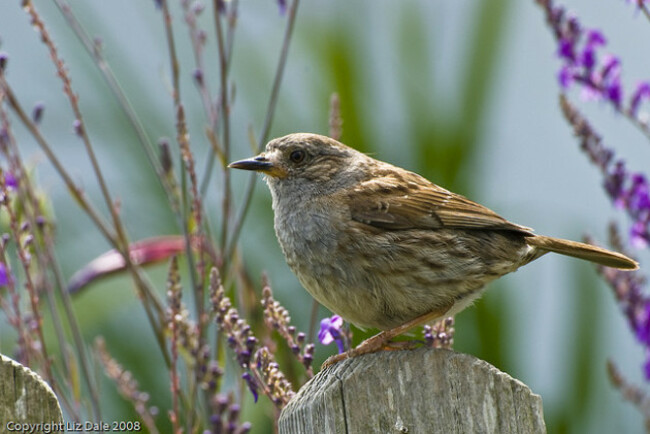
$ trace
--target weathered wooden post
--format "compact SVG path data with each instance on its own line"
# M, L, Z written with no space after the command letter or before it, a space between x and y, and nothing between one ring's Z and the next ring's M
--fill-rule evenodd
M545 433L546 429L543 417L542 400L524 384L483 361L472 356L448 350L422 348L412 351L384 351L343 361L318 374L304 386L282 411L279 421L280 434L300 433Z
M51 389L40 376L24 366L7 357L0 355L0 433L19 432L63 432L63 419L61 410L55 395Z

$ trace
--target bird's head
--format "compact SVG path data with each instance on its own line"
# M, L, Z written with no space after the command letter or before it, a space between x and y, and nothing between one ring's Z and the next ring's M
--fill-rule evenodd
M359 158L366 157L357 151L327 137L308 133L296 133L272 140L266 146L265 151L254 157L230 163L228 167L239 169L256 171L267 175L267 181L272 188L278 185L299 183L305 185L317 185L320 189L344 183L349 177L342 174L349 173Z

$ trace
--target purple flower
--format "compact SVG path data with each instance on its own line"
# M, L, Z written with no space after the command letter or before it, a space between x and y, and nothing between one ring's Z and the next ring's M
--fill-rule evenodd
M606 43L606 39L602 33L600 31L596 30L590 30L588 33L587 40L588 38L587 44L590 45L599 45L604 46Z
M77 136L82 137L84 133L83 130L83 124L81 120L79 119L75 119L73 122L73 127L74 131Z
M325 345L328 345L333 342L336 342L340 353L344 352L343 336L341 330L343 323L343 319L337 315L333 315L332 317L323 319L320 324L320 330L318 336L320 342Z
M557 55L563 62L558 73L558 80L562 90L567 90L574 82L578 82L583 88L583 97L588 100L595 99L604 99L612 103L620 111L624 93L620 78L621 74L620 60L612 55L606 54L599 59L598 50L606 45L606 39L602 32L594 29L588 30L582 28L577 18L573 17L567 17L562 8L552 8L550 2L546 4L548 22L553 28L557 41Z
M607 192L614 202L614 205L619 209L625 207L624 193L624 189L623 187L628 177L626 171L624 162L619 160L615 165L613 170L609 170L605 177L604 185Z
M558 80L562 89L566 90L570 87L574 80L573 72L571 67L564 65L560 70L558 74Z
M4 173L5 183L5 187L9 190L16 190L18 187L18 181L16 177L10 172L6 172Z
M286 14L287 6L287 1L285 0L277 0L279 8L279 10L281 15L285 15Z
M646 354L647 360L644 366L644 372L647 379L650 379L650 299L643 294L643 287L646 279L637 272L627 272L610 268L603 267L599 267L599 272L609 284L612 288L617 299L628 321L628 323L638 341L646 347Z
M38 102L34 107L32 113L32 119L35 124L39 124L42 118L45 107L44 103L42 102Z
M589 88L595 92L596 96L601 96L613 103L620 110L623 94L620 78L621 71L620 64L620 60L616 57L608 54L604 56L603 63L600 72L593 72L590 76L588 83Z
M623 96L622 95L622 87L620 83L620 79L616 78L606 89L606 98L610 100L617 108L620 108L621 106Z
M635 330L636 335L639 341L646 344L646 345L650 343L650 303L646 301L643 306L638 315L635 316L631 322L633 322L632 326ZM636 296L631 298L636 299ZM636 310L635 308L630 310Z
M580 62L582 66L588 70L591 70L596 64L596 50L598 46L604 46L606 42L605 38L601 32L597 30L589 30L587 37L587 41L581 55Z
M647 222L637 221L632 226L630 230L630 244L637 249L641 249L647 247L650 241L650 235L647 228Z
M620 68L621 62L617 57L607 53L604 57L602 71L602 80L607 80L610 76L611 73L614 76L620 76Z
M649 189L647 181L643 174L635 173L637 174L632 175L632 186L630 187L629 200L629 206L631 211L639 213L650 211L650 204Z
M10 281L10 274L5 264L4 263L0 263L0 287L3 287L9 285Z
M0 71L4 71L7 63L8 63L8 54L4 52L0 52Z
M252 378L249 372L244 372L241 377L246 383L248 387L254 398L254 402L257 403L258 399L258 394L257 387Z
M558 56L565 59L569 60L573 62L575 60L574 45L574 40L567 38L561 38L558 44Z
M640 103L641 103L642 99L648 99L650 96L650 82L645 81L638 84L636 89L630 102L629 112L631 115L636 117Z

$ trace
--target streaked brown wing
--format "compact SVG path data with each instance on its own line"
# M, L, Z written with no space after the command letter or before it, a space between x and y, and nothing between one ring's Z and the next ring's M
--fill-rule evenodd
M352 219L370 225L387 229L411 229L420 228L425 229L450 228L512 230L527 233L532 233L531 229L509 222L489 209L462 196L441 188L415 173L398 170L384 170L382 176L363 182L348 195Z

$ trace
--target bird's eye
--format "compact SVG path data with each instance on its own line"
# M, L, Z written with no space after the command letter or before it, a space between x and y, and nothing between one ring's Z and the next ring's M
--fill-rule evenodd
M305 157L305 152L301 150L295 150L289 155L289 159L294 163L299 163L303 161Z

